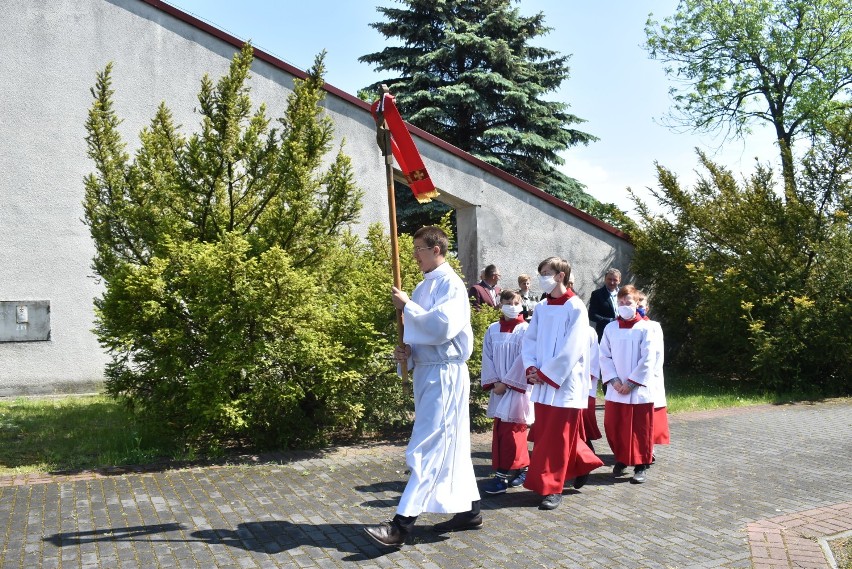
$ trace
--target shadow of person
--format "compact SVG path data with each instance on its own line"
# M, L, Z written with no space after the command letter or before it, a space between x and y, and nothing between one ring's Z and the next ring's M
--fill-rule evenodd
M395 481L389 481L377 482L367 485L360 485L353 487L357 491L366 493L401 492L405 489L406 482L401 480L397 480Z
M95 542L112 542L144 540L149 541L186 541L166 539L159 540L146 537L184 529L180 523L166 523L116 528L109 528L87 531L57 533L44 538L44 541L51 543L57 547L62 547Z
M493 471L490 464L488 465L480 465L474 464L474 474L477 479L482 479L489 480L493 475Z
M221 529L199 530L191 534L196 540L212 545L218 544L255 552L272 554L299 547L306 546L337 550L348 555L342 559L346 561L362 561L378 558L396 550L381 548L373 543L364 532L364 524L301 524L284 521L242 522L235 530ZM408 540L406 544L417 544L436 543L448 538L422 528L416 528Z
M355 486L354 489L360 492L364 493L385 494L385 497L365 501L360 504L361 507L380 508L385 508L394 507L399 503L400 497L405 488L406 482L402 480L387 481L375 482L371 484Z
M364 501L359 504L360 507L369 508L395 508L398 506L400 497L398 496L394 498L370 500Z
M363 561L381 557L396 550L378 547L365 533L363 524L328 524L294 523L286 521L241 522L236 529L214 529L198 530L191 533L190 538L172 537L165 534L186 529L179 523L152 524L119 528L106 528L88 531L56 533L43 539L58 547L66 547L95 542L131 542L135 541L156 542L198 542L210 545L221 545L271 555L303 546L337 550L348 555L342 559L348 561ZM406 544L426 544L444 541L449 538L430 531L425 527L416 527Z

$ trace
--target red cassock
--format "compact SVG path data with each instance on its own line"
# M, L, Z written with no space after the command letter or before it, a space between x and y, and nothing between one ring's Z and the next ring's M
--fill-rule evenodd
M654 408L653 419L653 443L666 445L670 444L670 433L666 407Z
M608 443L613 452L616 461L626 465L650 464L652 460L653 450L652 436L654 428L653 423L654 418L653 403L635 404L618 403L611 401L606 401L605 406L604 425Z
M586 441L602 439L602 435L599 428L596 415L596 398L590 395L588 399L589 402L587 408L583 410L583 424L584 432L581 437Z
M563 490L565 481L584 475L603 465L603 463L580 437L582 421L579 416L581 409L556 407L535 403L536 420L535 424L536 438L530 464L530 471L534 471L539 476L527 477L524 487L542 495L561 494Z
M515 470L528 467L530 462L527 434L528 429L526 424L509 422L495 418L493 427L492 448L492 469L497 470Z

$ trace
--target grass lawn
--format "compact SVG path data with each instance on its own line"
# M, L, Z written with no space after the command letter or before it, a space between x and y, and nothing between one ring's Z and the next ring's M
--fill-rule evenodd
M158 434L153 427L139 422L111 398L102 395L35 398L12 398L0 399L0 475L82 469L95 467L150 463L160 459L180 458L174 440Z
M673 414L688 411L695 411L763 404L780 403L811 399L811 397L801 395L797 396L791 395L783 396L754 389L747 386L739 386L729 381L723 382L716 378L703 374L685 373L674 370L666 369L665 378L667 405L668 413Z
M189 460L197 458L172 436L161 433L152 425L142 422L109 397L95 395L34 398L0 398L0 476L16 474L50 472L115 466L148 464L164 460ZM814 399L803 395L785 397L753 391L727 382L723 383L709 376L679 373L674 370L666 370L666 381L668 409L670 413Z

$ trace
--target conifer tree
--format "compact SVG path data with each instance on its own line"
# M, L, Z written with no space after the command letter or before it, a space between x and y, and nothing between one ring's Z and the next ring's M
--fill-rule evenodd
M86 125L88 152L96 170L85 178L84 215L95 245L93 270L104 285L103 295L96 299L98 338L112 358L106 370L106 391L150 415L192 444L225 445L238 441L258 446L291 446L318 443L329 431L354 430L371 417L384 416L374 403L395 397L396 377L387 363L372 355L389 352L392 304L377 304L371 288L388 270L367 270L381 263L347 229L360 212L362 194L355 184L350 160L340 148L334 156L333 123L323 111L323 56L319 56L307 79L296 80L282 116L274 124L263 105L253 109L248 81L254 51L248 44L234 57L228 73L215 82L205 75L198 98L199 129L188 137L181 133L164 103L141 134L139 148L131 157L118 130L121 121L114 108L110 64L98 76ZM360 309L371 301L377 306L366 317ZM325 294L335 280L337 298Z
M393 72L397 75L365 88L373 92L381 82L388 84L403 117L413 124L581 209L590 209L599 202L583 191L585 186L556 169L564 162L559 153L572 146L597 140L595 136L574 128L584 120L568 112L568 104L547 99L569 75L568 56L561 56L551 50L532 45L531 41L549 32L542 12L525 18L509 0L400 0L404 8L377 8L387 21L370 24L387 38L397 38L402 44L360 57L360 61L376 65L377 70Z

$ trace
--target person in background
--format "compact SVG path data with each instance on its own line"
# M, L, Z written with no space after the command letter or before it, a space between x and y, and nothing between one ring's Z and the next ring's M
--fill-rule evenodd
M621 279L621 274L619 269L611 268L606 271L605 278L605 285L599 289L592 292L589 303L588 309L589 319L591 323L596 329L599 341L601 340L604 328L608 324L616 319L617 305L617 295Z
M591 367L588 406L583 412L584 440L589 447L594 453L594 447L592 441L601 439L602 435L597 421L596 412L596 397L600 373L599 348L597 333L591 325L588 328L588 333Z
M536 305L540 299L535 296L530 287L531 280L528 274L522 274L518 276L519 293L521 297L522 313L528 323L531 319Z
M653 328L659 339L656 345L659 351L655 363L655 377L652 385L651 394L654 405L653 430L653 445L670 445L670 433L667 412L667 404L665 390L663 370L664 360L664 345L663 332L659 322L650 319L648 315L649 308L646 295L642 291L638 291L639 297L637 311L644 320L648 321ZM655 454L652 454L651 464L656 464Z
M498 301L501 289L498 285L501 276L495 264L491 264L486 266L481 275L481 281L468 289L468 294L471 306L478 311L483 304L494 308L498 308Z

